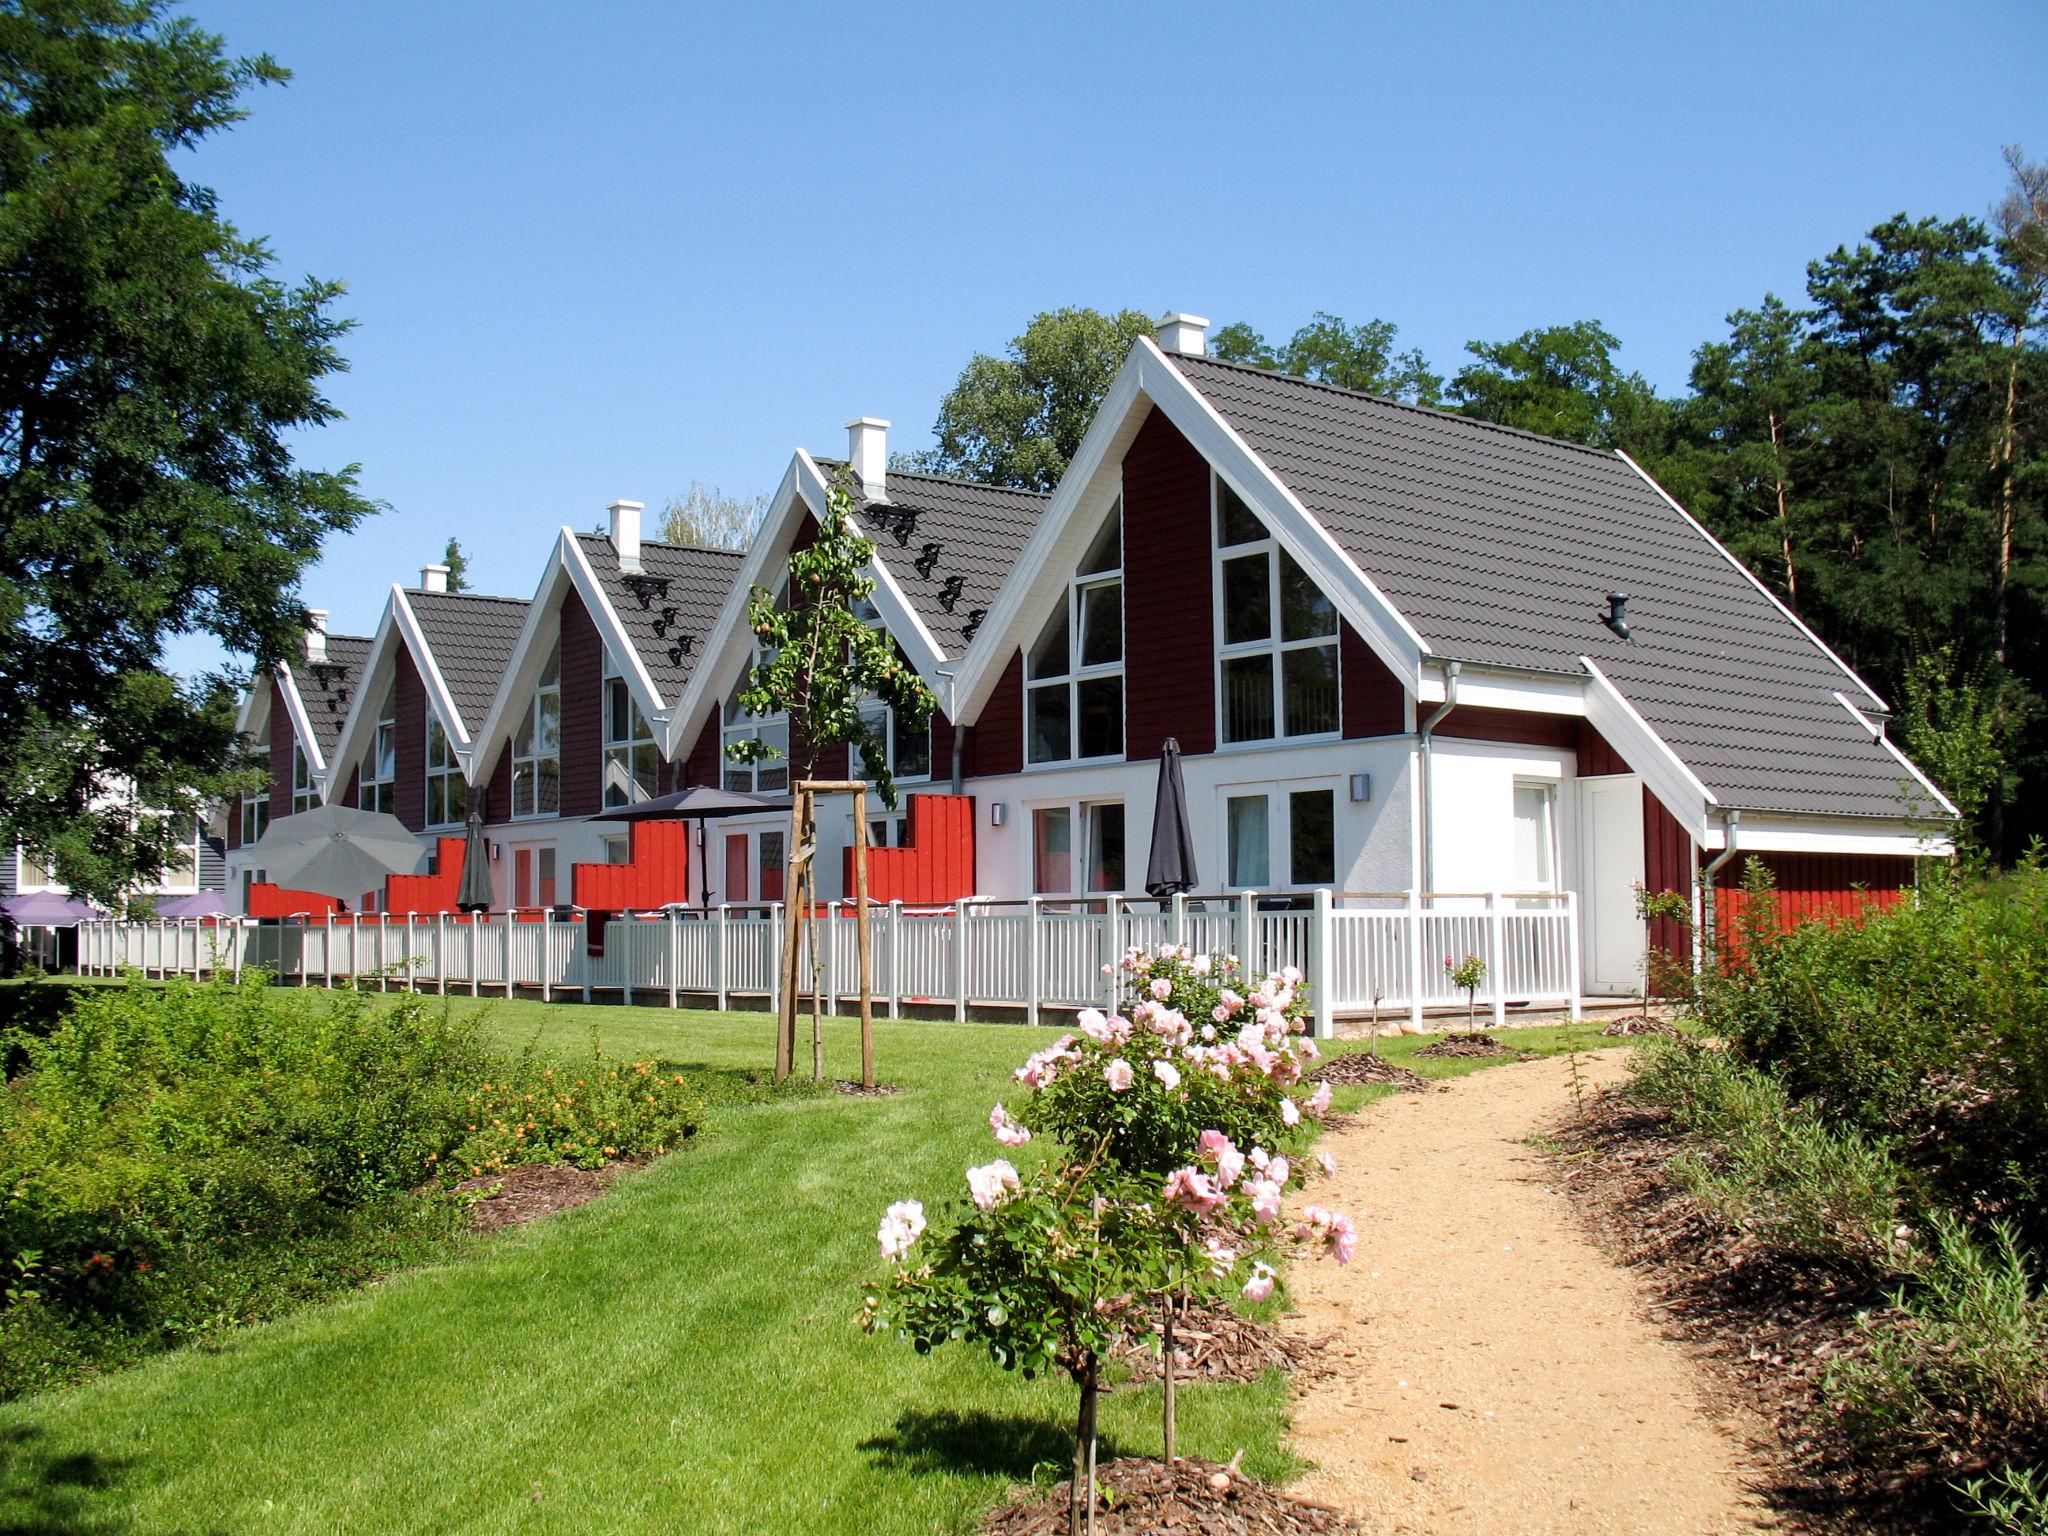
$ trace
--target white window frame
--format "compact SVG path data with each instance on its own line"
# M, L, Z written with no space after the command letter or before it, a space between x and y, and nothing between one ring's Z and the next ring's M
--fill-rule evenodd
M360 810L395 812L396 760L396 684L387 688L359 778L357 805Z
M786 711L765 715L748 715L738 700L756 668L765 663L770 654L757 643L750 648L745 666L722 704L719 765L719 786L732 792L777 794L788 792L791 771L789 721ZM733 762L724 749L744 740L764 740L778 749L779 755L747 763ZM776 592L776 606L786 606L788 585L786 575Z
M1220 842L1218 866L1224 891L1284 894L1297 894L1322 888L1341 889L1347 868L1344 843L1345 787L1341 780L1327 776L1313 775L1300 778L1221 785L1217 790L1217 821ZM1330 797L1332 833L1331 870L1328 882L1295 880L1292 796L1310 793L1327 793ZM1267 806L1267 881L1254 883L1237 881L1231 863L1230 802L1237 799L1263 797Z
M1520 819L1515 802L1524 789L1541 792L1547 808L1545 819L1546 844L1545 853L1549 871L1547 884L1525 884L1511 868L1514 891L1527 894L1540 893L1554 896L1562 889L1561 878L1560 797L1558 780L1525 775L1516 775L1512 781L1510 804L1511 839L1517 834ZM1518 855L1519 848L1511 840L1510 857Z
M1125 554L1122 497L1118 493L1091 536L1080 558L1085 559L1113 519L1118 527L1118 562L1112 569L1083 573L1077 568L1069 576L1060 596L1066 618L1066 672L1042 677L1031 677L1031 657L1053 616L1049 613L1023 648L1022 725L1024 767L1027 772L1075 765L1124 761L1127 750L1127 608L1124 591ZM1118 685L1118 742L1113 753L1079 756L1081 725L1079 694L1082 684L1113 679ZM1118 608L1118 652L1115 662L1081 665L1080 639L1085 593L1116 588ZM1032 758L1033 694L1064 688L1067 700L1069 754L1059 757Z
M600 802L604 809L614 809L653 798L659 793L661 755L655 734L609 644L605 646L600 700L602 744ZM615 688L624 693L628 717L626 736L614 734L612 698ZM634 758L643 751L652 754L654 785L642 791L634 765ZM625 798L614 798L615 787ZM614 767L621 769L615 781Z
M434 828L460 826L467 816L468 788L452 739L432 706L428 705L426 711L424 794L424 825ZM436 817L438 788L441 808L452 809L453 815Z
M875 723L885 745L886 765L892 778L899 784L926 784L932 779L931 721L927 719L923 732L925 740L925 767L919 772L906 774L899 770L899 739L896 710L870 694L859 709L862 721ZM856 616L894 645L880 613L871 600L863 600L855 606ZM870 777L865 756L856 750L849 766L857 777ZM885 818L880 816L870 816L871 829ZM898 650L898 656L905 666L909 665ZM873 846L895 846L876 841Z
M243 796L241 802L241 846L246 847L254 844L267 829L269 818L269 797L266 793Z
M1237 498L1264 531L1263 539L1225 546L1221 520L1225 481L1212 469L1209 532L1211 548L1214 661L1213 680L1217 751L1232 751L1342 740L1343 722L1342 619L1331 602L1332 628L1328 634L1293 640L1284 640L1281 595L1282 560L1292 558L1246 500ZM1288 734L1285 707L1285 655L1325 647L1331 652L1336 711L1335 727L1322 731ZM1225 676L1229 660L1268 656L1271 679L1273 734L1262 737L1227 740L1228 704ZM1266 558L1269 633L1264 639L1227 643L1225 563L1255 556Z
M298 814L313 808L319 803L318 790L310 764L310 760L303 746L295 742L292 749L292 814Z
M1049 899L1098 901L1130 893L1130 820L1128 802L1121 796L1093 796L1030 802L1025 806L1029 865L1027 880L1032 893ZM1081 876L1080 888L1056 891L1038 889L1038 816L1046 812L1066 812L1070 831L1069 870ZM1090 873L1098 854L1096 813L1112 806L1124 815L1123 884L1110 889L1087 889Z
M539 820L560 815L562 699L559 638L549 655L527 705L523 724L514 725L509 748L513 752L511 820ZM540 806L543 766L552 760L555 770L556 805L550 809ZM544 751L543 700L551 695L555 704L555 734L552 752ZM523 755L518 752L519 730L529 726L533 734L533 752ZM522 778L531 785L530 803L522 810L521 801Z

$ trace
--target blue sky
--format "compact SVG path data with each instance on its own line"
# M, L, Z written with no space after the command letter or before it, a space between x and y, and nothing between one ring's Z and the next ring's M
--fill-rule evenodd
M1392 320L1447 373L1469 341L1592 316L1624 340L1623 361L1668 390L1683 386L1691 350L1768 290L1796 294L1806 262L1894 212L1981 215L2002 186L2001 143L2048 155L2048 12L2035 0L1816 4L867 6L447 3L317 5L195 0L189 11L238 52L272 52L296 79L253 96L251 120L202 149L193 167L239 227L270 239L283 272L346 280L352 368L330 391L349 419L303 440L307 463L361 463L364 489L390 509L324 554L303 592L338 631L367 631L389 588L460 537L479 590L529 595L555 528L594 525L617 496L658 505L696 479L732 490L772 489L793 447L842 448L847 417L889 417L892 447L925 445L938 401L972 351L997 350L1037 311L1066 304L1188 310L1284 336L1316 309ZM199 666L213 648L188 640L173 663Z

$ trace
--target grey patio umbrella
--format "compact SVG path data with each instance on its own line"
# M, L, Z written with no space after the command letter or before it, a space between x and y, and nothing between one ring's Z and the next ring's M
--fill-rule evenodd
M394 816L326 803L272 822L250 852L274 885L331 896L350 903L381 887L387 875L417 873L427 854L413 834Z
M1192 831L1189 819L1181 766L1181 751L1175 738L1167 738L1162 748L1145 889L1150 895L1162 901L1193 888L1198 878Z
M470 913L489 912L493 897L489 866L489 846L485 832L482 804L471 805L466 822L463 865L455 902L459 910Z
M707 841L704 823L709 819L768 810L789 810L790 798L730 791L710 786L699 786L597 814L592 820L629 822L663 817L698 821L698 859L700 874L700 904L709 909Z

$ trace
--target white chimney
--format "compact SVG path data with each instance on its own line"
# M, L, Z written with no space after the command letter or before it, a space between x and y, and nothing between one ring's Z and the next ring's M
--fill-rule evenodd
M1165 314L1158 322L1155 334L1159 347L1169 353L1180 353L1200 356L1206 354L1206 332L1210 322L1207 318L1179 312Z
M642 572L641 537L643 502L631 500L616 500L609 505L611 539L623 574L638 574Z
M444 564L428 564L421 567L420 584L422 591L433 593L444 593L448 591L448 579L450 572L450 567Z
M886 501L887 438L888 420L862 416L846 424L849 435L849 460L864 498L870 501Z
M308 610L308 623L304 639L305 660L309 663L324 663L327 658L327 626L328 610Z

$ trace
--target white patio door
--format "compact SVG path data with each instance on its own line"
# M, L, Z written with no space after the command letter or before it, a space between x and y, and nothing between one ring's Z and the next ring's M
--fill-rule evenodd
M1645 924L1636 913L1636 889L1645 876L1641 779L1630 774L1580 779L1580 825L1582 829L1582 911L1585 991L1590 994L1625 995L1641 987L1646 949Z

